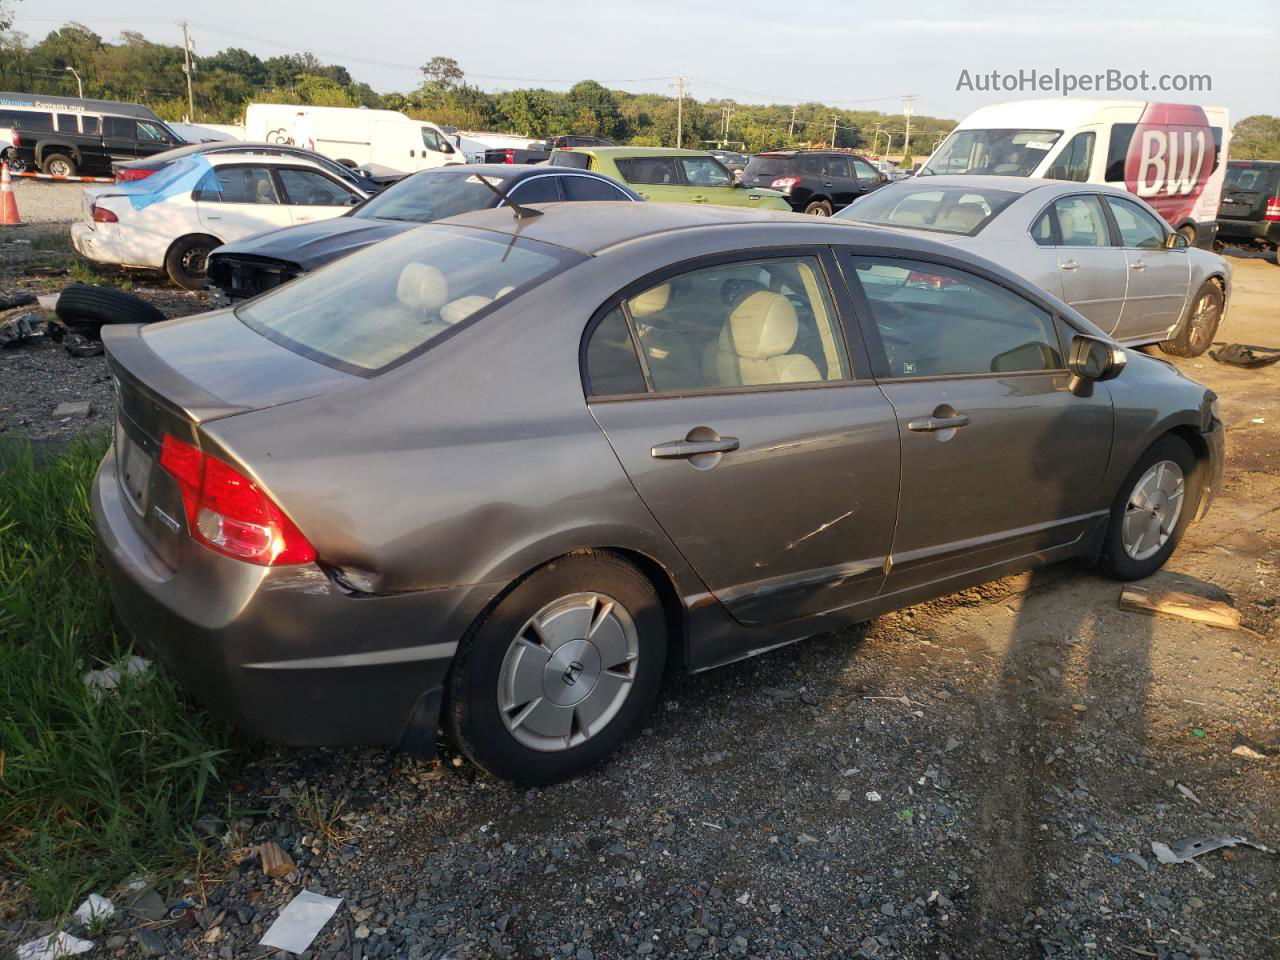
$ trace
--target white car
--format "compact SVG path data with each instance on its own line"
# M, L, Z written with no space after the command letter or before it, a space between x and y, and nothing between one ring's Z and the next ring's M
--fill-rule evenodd
M204 287L207 254L222 244L268 230L339 216L367 197L359 189L335 177L320 166L300 157L227 152L191 155L175 161L147 179L113 186L85 188L83 201L84 221L71 225L74 248L89 260L121 267L163 269L176 284L190 290Z

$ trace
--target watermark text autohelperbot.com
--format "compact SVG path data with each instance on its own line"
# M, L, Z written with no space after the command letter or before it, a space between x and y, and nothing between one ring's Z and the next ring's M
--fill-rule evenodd
M956 91L995 93L1046 93L1066 96L1075 93L1207 93L1213 90L1212 76L1208 74L1162 73L1144 70L1134 72L1115 69L1092 73L1065 72L1059 68L1048 70L1026 68L1013 71L973 71L962 69L956 83Z

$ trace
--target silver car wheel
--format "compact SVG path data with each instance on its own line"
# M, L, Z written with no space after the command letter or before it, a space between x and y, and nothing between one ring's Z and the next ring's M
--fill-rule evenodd
M1194 346L1199 346L1206 337L1211 337L1216 330L1218 311L1218 305L1215 297L1210 293L1206 293L1199 298L1194 307L1190 320L1190 340Z
M550 602L528 620L514 638L504 658L498 680L497 702L505 727L519 743L536 751L555 752L578 746L607 727L622 708L635 680L640 644L632 617L619 602L601 593L578 593Z
M1122 526L1122 544L1128 556L1134 560L1142 561L1157 553L1168 541L1176 526L1182 510L1185 488L1185 478L1182 468L1172 460L1161 460L1150 467L1138 481L1128 499Z

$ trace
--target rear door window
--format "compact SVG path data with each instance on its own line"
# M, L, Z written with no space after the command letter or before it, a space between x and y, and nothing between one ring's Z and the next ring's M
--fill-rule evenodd
M597 325L591 333L585 353L585 377L588 396L598 397L646 393L646 384L627 321L620 307L615 307Z
M620 158L614 161L623 178L629 183L660 185L677 185L681 183L675 158L669 157L643 157L639 158Z
M825 156L822 160L822 175L829 178L838 178L847 179L850 177L849 162L847 158L842 156Z
M130 118L110 116L104 118L105 129L106 135L115 138L134 140L138 139L137 121Z
M1052 315L1017 294L966 271L925 262L901 259L853 256L852 261L858 281L869 303L882 346L889 378L906 378L990 374L1061 369L1062 354Z
M212 171L212 176L206 175L198 185L195 199L203 201L216 201L228 203L259 204L274 204L280 201L270 173L266 168L253 166L222 166Z
M76 115L68 113L56 113L57 131L61 133L79 134L79 128Z
M293 205L316 206L335 206L350 205L353 195L339 185L323 175L314 171L285 168L278 168L278 173L286 198L286 202Z
M1106 247L1111 245L1109 226L1100 200L1094 195L1059 198L1053 205L1053 214L1056 219L1060 245L1079 247Z
M525 287L585 258L565 249L510 235L429 225L389 239L351 255L331 267L302 276L236 308L241 321L265 337L314 360L359 375L371 375L408 360L434 342L480 317L494 304L520 294Z

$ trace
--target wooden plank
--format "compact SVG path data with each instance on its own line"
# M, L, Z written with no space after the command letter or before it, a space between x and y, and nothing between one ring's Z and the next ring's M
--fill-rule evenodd
M1121 609L1152 614L1161 614L1228 629L1241 629L1240 611L1224 603L1185 592L1148 590L1129 586L1122 591L1119 603Z
M261 844L259 848L264 876L272 878L278 878L287 876L295 869L295 865L289 854L273 841L269 841Z

